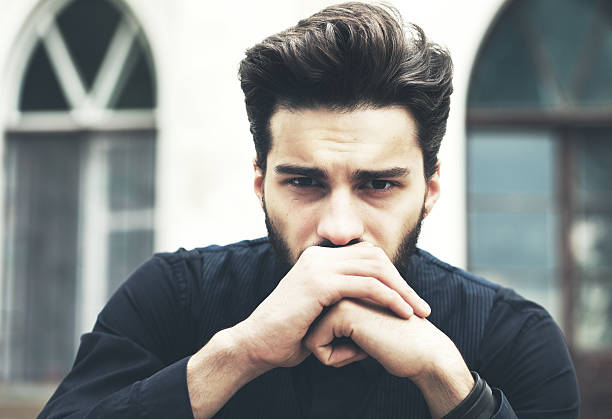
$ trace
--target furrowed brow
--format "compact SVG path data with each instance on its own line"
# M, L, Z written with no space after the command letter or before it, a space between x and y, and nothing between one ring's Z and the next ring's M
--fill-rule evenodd
M356 170L352 175L353 179L360 181L366 181L374 179L391 179L403 177L407 176L410 172L409 168L397 167L392 168L379 170Z
M323 170L316 168L302 166L282 164L280 165L276 165L274 169L277 174L286 175L294 175L308 177L316 179L327 179L327 173Z

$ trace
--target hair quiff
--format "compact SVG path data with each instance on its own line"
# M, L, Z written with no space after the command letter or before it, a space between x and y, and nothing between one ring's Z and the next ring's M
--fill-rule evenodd
M265 172L267 155L271 146L269 123L272 114L279 108L297 109L322 107L342 111L389 106L401 106L408 110L417 122L419 144L423 154L425 176L428 180L437 169L437 155L446 127L452 90L452 61L447 51L438 45L428 41L422 29L412 24L404 26L399 12L390 6L351 2L328 7L284 31L269 37L246 51L246 57L240 62L239 77L245 97L246 108L254 141L259 167Z

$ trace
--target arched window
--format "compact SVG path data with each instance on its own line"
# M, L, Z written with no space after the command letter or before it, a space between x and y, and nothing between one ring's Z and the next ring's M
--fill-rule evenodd
M546 306L561 324L574 354L601 354L611 367L612 336L612 2L597 0L514 0L506 3L483 43L473 69L468 100L468 195L469 269L513 288ZM593 376L580 364L578 370L581 381L588 382ZM607 381L603 386L609 389L610 372L608 368ZM585 388L583 400L587 400L590 394ZM593 388L601 388L593 381L589 381Z
M73 361L79 335L92 327L97 313L111 293L128 273L151 254L153 247L153 228L156 126L155 122L156 90L152 59L146 40L135 19L122 3L109 0L47 1L38 6L15 48L16 83L12 111L6 127L4 175L5 185L2 291L0 318L0 377L17 381L56 381L64 375Z

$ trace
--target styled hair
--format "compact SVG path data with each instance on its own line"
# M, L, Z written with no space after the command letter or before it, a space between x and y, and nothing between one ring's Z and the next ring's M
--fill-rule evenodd
M401 106L410 112L417 124L419 145L423 154L425 179L429 179L437 169L438 161L437 156L446 128L452 90L452 63L449 53L443 48L429 41L420 27L412 24L406 26L406 32L399 12L390 6L351 2L328 7L306 19L299 21L297 25L267 38L246 51L246 56L240 63L239 74L259 166L265 174L267 156L271 147L270 118L276 110L284 108L291 110L321 108L343 111L391 106Z

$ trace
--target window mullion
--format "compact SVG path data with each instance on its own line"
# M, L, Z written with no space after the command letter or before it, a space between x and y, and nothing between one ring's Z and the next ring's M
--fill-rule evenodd
M52 21L43 37L41 33L41 39L45 46L55 73L67 99L72 107L76 109L82 108L86 105L87 93L81 78L60 31L55 22Z
M98 109L103 109L110 105L122 75L127 72L129 66L126 64L130 59L130 51L135 38L137 29L124 18L117 28L96 77L92 88L91 95L92 100Z

